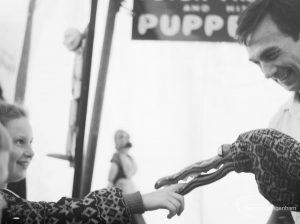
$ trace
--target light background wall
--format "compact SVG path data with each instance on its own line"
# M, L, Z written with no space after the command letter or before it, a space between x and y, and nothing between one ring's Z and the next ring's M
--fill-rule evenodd
M116 29L108 77L92 187L96 189L106 187L111 156L114 152L113 134L119 127L130 132L133 144L132 153L139 165L139 171L135 178L136 185L144 193L151 191L156 180L161 177L173 173L190 164L215 155L220 144L233 142L240 133L251 129L267 127L271 117L282 103L288 98L289 94L272 82L265 79L259 70L248 62L245 49L238 44L191 42L132 41L130 37L131 29L131 18L127 10L122 8L117 18ZM28 173L28 189L29 199L54 201L65 195L70 197L72 187L73 171L66 162L46 157L47 153L64 153L65 149L71 91L71 78L75 56L62 45L64 32L69 26L84 30L89 16L89 5L87 1L73 0L38 0L34 23L26 105L29 111L34 131L34 149L36 154ZM167 223L211 224L220 223L265 223L272 206L258 193L253 174L232 174L215 183L195 190L186 196L186 207L183 215L167 221L165 211L157 211L144 214L148 224ZM0 81L4 88L6 98L13 100L14 85L24 30L28 0L0 0L0 50L5 51L12 68L0 66ZM107 0L99 2L89 109L91 111L100 57L107 6ZM132 2L128 1L126 5L130 8Z

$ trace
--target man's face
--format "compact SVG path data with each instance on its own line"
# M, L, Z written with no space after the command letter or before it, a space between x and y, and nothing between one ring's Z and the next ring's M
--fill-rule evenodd
M265 75L266 78L270 78L272 79L289 91L300 91L300 40L295 41L293 38L281 32L273 21L270 16L267 15L258 26L254 32L249 35L247 43L247 49L249 57L249 60L257 64Z

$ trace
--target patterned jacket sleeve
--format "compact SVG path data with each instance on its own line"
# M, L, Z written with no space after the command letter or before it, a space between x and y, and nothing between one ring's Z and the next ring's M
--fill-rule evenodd
M131 223L131 215L129 210L125 203L121 190L117 188L113 188L109 189L104 189L92 192L83 199L82 200L63 197L57 202L33 202L25 200L6 190L1 190L1 193L7 201L7 207L3 212L3 223L22 223L26 224L33 223L42 223L69 224L67 223L78 224L92 223L103 224L127 224Z

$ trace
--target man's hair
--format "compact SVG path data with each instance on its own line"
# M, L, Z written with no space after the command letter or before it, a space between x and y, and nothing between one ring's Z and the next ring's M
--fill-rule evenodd
M295 41L299 39L300 25L300 0L257 0L250 4L240 15L238 21L238 27L236 33L238 41L246 45L248 36L255 31L260 22L264 19L266 15L270 15L271 18L277 26L280 31L285 34L292 37Z

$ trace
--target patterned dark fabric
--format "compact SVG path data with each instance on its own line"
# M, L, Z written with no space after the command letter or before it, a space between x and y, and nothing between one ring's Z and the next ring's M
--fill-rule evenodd
M3 219L2 223L9 224L13 223L32 224L72 224L87 224L85 223L94 224L131 224L131 216L128 209L125 204L121 190L117 188L112 188L110 189L105 189L92 192L83 199L79 200L68 198L62 198L57 202L31 202L21 198L6 190L1 190L0 192L7 201L8 205L6 209L3 212Z
M236 141L231 147L236 172L249 172L254 174L260 193L271 203L275 206L282 207L292 207L299 211L300 211L300 143L291 137L272 129L264 129L260 130L255 130L240 135Z

